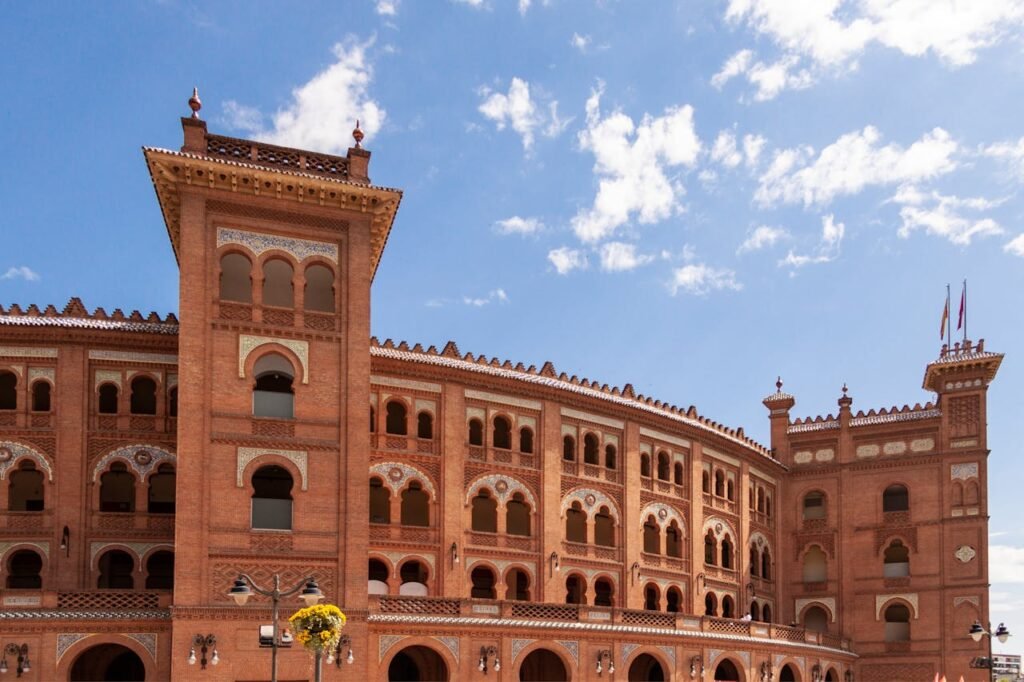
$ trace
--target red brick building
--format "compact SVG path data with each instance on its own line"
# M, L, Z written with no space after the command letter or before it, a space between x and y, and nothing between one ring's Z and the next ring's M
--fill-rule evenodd
M795 398L778 389L764 400L771 426L770 449L695 412L557 371L460 353L454 342L439 350L370 338L370 286L403 195L369 181L369 153L357 145L342 158L212 135L196 117L184 119L181 151L145 148L145 158L180 268L180 318L88 310L75 298L64 309L0 308L0 638L7 666L28 680L146 679L267 680L271 653L259 645L259 627L272 621L267 599L237 607L226 594L243 571L266 588L277 573L287 586L314 574L327 598L347 611L352 662L326 666L323 679L662 680L930 680L935 673L981 679L967 664L982 651L967 635L970 624L988 617L986 391L1003 357L975 343L945 350L925 368L924 386L937 394L936 404L854 413L844 387L837 416L791 420ZM310 679L311 659L297 645L278 654L279 680ZM195 637L215 636L205 653Z

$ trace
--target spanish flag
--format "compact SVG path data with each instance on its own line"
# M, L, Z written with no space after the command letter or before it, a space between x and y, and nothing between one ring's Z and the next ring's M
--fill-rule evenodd
M942 314L940 325L940 340L944 339L945 337L950 310L950 303L949 294L947 291L947 297Z

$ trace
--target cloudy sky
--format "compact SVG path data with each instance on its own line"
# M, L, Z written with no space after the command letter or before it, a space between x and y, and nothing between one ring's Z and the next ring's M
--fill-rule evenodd
M706 2L522 0L311 2L295 5L166 1L104 5L101 15L81 6L22 3L5 7L0 36L9 56L0 66L4 91L0 217L0 303L60 303L77 294L91 307L176 310L176 268L139 149L142 144L176 148L191 86L198 84L210 130L344 154L355 118L362 120L374 182L407 192L374 285L374 334L428 344L456 340L462 350L562 369L684 405L767 441L767 419L760 401L780 374L798 401L794 416L834 412L843 381L849 384L855 410L927 401L920 377L939 349L939 320L947 283L970 282L969 332L1008 357L990 393L992 614L1024 637L1024 536L1014 502L1024 478L1019 444L1024 441L1021 294L1024 283L1024 54L1024 0L710 0Z

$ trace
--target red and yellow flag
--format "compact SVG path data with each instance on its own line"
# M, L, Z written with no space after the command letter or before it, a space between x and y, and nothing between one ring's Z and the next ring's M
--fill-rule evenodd
M944 339L945 337L947 327L947 323L949 319L950 305L948 294L945 302L940 324L940 340Z

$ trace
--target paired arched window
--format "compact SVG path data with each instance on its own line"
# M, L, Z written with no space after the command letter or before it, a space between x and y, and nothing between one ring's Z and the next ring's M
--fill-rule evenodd
M97 587L101 589L134 589L134 581L135 559L128 553L121 550L110 550L101 555L98 563L99 573Z
M468 441L471 446L483 446L483 423L478 419L471 419L468 424Z
M146 589L172 590L174 582L174 554L170 551L163 550L152 553L146 562L146 570L147 574L145 584Z
M0 410L13 410L17 409L17 377L13 372L7 371L0 371Z
M660 451L657 456L658 468L658 472L657 476L659 480L666 481L670 481L670 461L668 453L664 451Z
M727 595L722 598L721 606L722 608L722 618L735 618L736 615L734 601L732 597Z
M330 268L320 264L312 264L305 269L305 276L304 309L311 311L334 313L335 309L334 274Z
M508 419L501 416L496 416L493 421L492 446L496 448L509 450L512 446L511 425Z
M730 537L727 535L722 539L721 546L721 567L725 569L734 569L733 545Z
M705 494L711 494L711 489L710 474L706 469L702 473L702 492Z
M767 546L760 550L753 542L750 546L749 556L750 572L752 576L761 578L767 580L771 580L771 560L769 550Z
M422 411L417 416L417 437L420 439L424 439L429 440L433 439L433 417L430 412Z
M494 571L488 567L478 566L471 571L471 584L472 582L470 597L478 599L496 599L496 594L495 585L496 581Z
M480 532L488 532L493 533L497 532L497 501L488 490L480 490L476 496L471 500L471 526L472 530Z
M586 584L581 576L574 574L567 577L565 583L566 593L565 602L568 604L586 604Z
M597 436L591 433L587 433L584 437L584 464L599 465L599 442Z
M674 519L669 525L665 532L666 538L666 555L670 557L682 558L682 533L677 523Z
M713 531L709 530L705 536L704 543L704 563L710 565L717 565L717 540L714 535Z
M904 603L894 603L887 607L884 612L885 626L885 642L904 642L910 640L910 609Z
M563 438L563 460L568 461L576 461L576 450L575 439L569 435L565 435Z
M375 595L386 595L389 591L387 583L390 575L389 566L379 559L371 558L368 561L368 594Z
M42 589L42 578L41 573L43 564L41 556L33 550L18 550L11 555L7 562L7 569L6 588L11 589Z
M252 265L249 259L238 253L227 253L221 259L220 288L220 300L246 303L252 303L252 288L251 275Z
M157 411L156 389L157 390L156 382L152 379L148 377L141 376L133 379L131 383L130 412L136 415L155 415Z
M680 486L684 485L684 468L682 462L677 462L674 464L673 479L674 484Z
M884 577L891 578L908 577L910 573L909 551L908 547L904 545L902 541L897 539L892 541L884 551Z
M617 461L617 451L615 446L611 444L605 445L605 467L608 469L615 469Z
M654 554L660 554L660 530L652 514L646 520L643 525L643 548L645 553Z
M400 586L399 591L400 595L421 596L426 596L429 592L427 584L429 575L424 564L417 560L410 560L402 564L399 569Z
M253 492L251 502L251 525L252 529L292 530L292 497L291 493L294 483L292 476L285 468L277 465L267 465L256 470L252 477Z
M135 512L135 477L128 469L127 465L122 462L114 462L108 471L100 476L100 512Z
M666 593L666 611L675 613L681 611L682 603L682 594L678 587L670 587Z
M725 476L724 472L720 470L715 470L715 489L714 494L719 497L725 497Z
M533 431L527 427L522 427L519 432L520 442L520 452L528 454L532 454L534 449L533 444Z
M611 547L615 546L614 524L614 520L607 506L602 506L594 516L594 544L601 546Z
M253 415L259 417L269 417L281 419L292 419L294 415L294 393L293 384L295 375L293 366L284 356L274 353L269 353L259 358L255 363L253 372L255 379L253 394Z
M98 412L101 414L117 414L119 411L119 395L118 386L111 384L104 384L99 387L98 394Z
M287 261L280 259L270 259L264 263L263 268L264 279L263 284L263 305L290 308L294 308L294 290L293 277L294 273L292 265Z
M391 522L390 499L390 491L384 484L381 478L377 477L370 478L370 523L386 524Z
M803 583L818 583L827 581L827 558L825 552L818 546L814 544L807 552L804 557L803 564Z
M399 401L393 400L386 403L386 420L385 429L387 434L406 436L408 432L407 419L407 410L405 404Z
M804 612L803 621L804 628L810 631L819 632L823 633L828 631L829 616L824 608L815 605L810 607Z
M44 510L45 503L44 490L44 474L36 468L35 464L29 460L25 460L20 463L18 469L9 474L9 490L8 507L9 511L26 512L40 512Z
M803 520L825 519L827 514L826 499L823 493L819 491L813 491L806 494L803 499L802 508L802 516Z
M530 508L525 500L525 496L520 491L512 494L512 499L506 502L506 532L511 535L527 536L531 536L530 521Z
M710 616L718 616L718 601L717 597L713 592L709 592L705 597L705 615Z
M524 570L512 568L506 574L506 598L519 601L530 601L530 583L528 574Z
M149 479L147 509L148 513L154 513L171 514L175 513L175 495L176 473L174 465L170 464L160 464L156 473L152 474Z
M660 610L660 593L658 587L654 584L648 583L644 589L644 610L655 611Z
M32 391L32 412L51 412L51 386L48 381L38 380L32 384L31 393Z
M419 481L412 481L401 495L401 515L400 524L406 526L416 526L425 527L430 525L429 516L429 496Z
M909 492L905 485L895 484L886 488L883 494L883 512L897 512L909 510Z
M610 579L606 578L598 578L594 583L594 606L604 606L609 607L613 606L614 591L614 587Z
M565 513L565 532L567 541L582 543L587 542L586 523L587 518L582 506L578 501L574 501Z
M642 477L649 478L651 477L651 463L650 456L646 453L642 453L641 456L640 472Z

